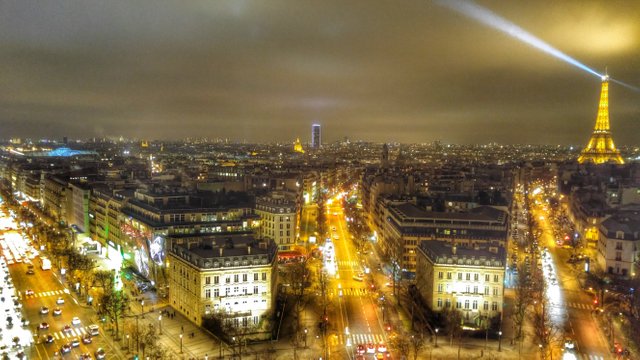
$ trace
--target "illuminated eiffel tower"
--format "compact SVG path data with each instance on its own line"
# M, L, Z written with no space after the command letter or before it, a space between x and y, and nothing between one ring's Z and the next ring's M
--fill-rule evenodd
M610 127L608 103L608 95L609 75L602 76L602 88L597 117L594 129L590 139L587 145L582 151L578 159L579 164L590 162L597 164L609 163L624 164L624 161L615 145L611 135Z

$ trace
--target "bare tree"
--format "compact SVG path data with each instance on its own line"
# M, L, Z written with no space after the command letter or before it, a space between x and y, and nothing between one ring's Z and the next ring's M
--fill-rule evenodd
M533 302L533 293L531 285L531 273L528 267L522 264L518 268L518 276L515 282L515 296L513 306L513 311L512 318L514 326L516 339L522 341L523 337L523 326L530 306Z
M450 339L450 345L453 345L454 338L459 338L462 334L462 314L457 309L446 307L440 313L440 317L442 321L444 327L444 331L449 335Z
M408 358L410 354L411 349L411 345L410 338L406 336L402 335L398 335L393 338L390 343L391 347L399 354L404 358Z
M415 334L411 335L410 340L410 346L413 353L413 360L417 360L421 351L425 348L427 344L422 333L418 333L420 334Z
M543 292L539 298L539 300L534 306L534 311L532 315L532 320L533 330L537 341L541 348L542 358L545 359L552 357L553 345L557 338L560 330L554 322L551 316L550 307Z

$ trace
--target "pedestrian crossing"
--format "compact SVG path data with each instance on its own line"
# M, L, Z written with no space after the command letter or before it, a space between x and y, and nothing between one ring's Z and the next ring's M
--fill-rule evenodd
M569 302L568 301L567 306L571 308L589 310L593 310L593 306L589 303L581 303Z
M351 260L352 261L346 260L339 260L338 262L337 260L338 267L341 269L349 268L355 270L360 270L361 266L359 262Z
M580 359L587 360L604 360L605 358L604 356L592 354L578 354L578 358Z
M61 289L59 290L47 291L41 292L37 292L33 294L27 295L24 296L27 298L36 298L54 296L58 296L69 293L69 289Z
M339 296L363 296L367 294L367 289L363 288L343 288L337 290ZM335 291L330 294L335 295Z
M380 344L385 343L384 335L380 334L370 334L349 334L351 335L340 334L336 336L332 336L330 339L331 344L335 346L339 345L343 345L347 344L347 340L350 340L350 344L354 346L362 344L363 345L371 343L372 344Z
M51 335L57 340L67 339L71 339L77 337L82 337L86 335L90 334L88 328L82 327L78 327L76 328L72 328L67 331L63 331L63 330L55 332L51 332L46 330L39 330L38 334L33 335L36 340L37 338L42 336Z

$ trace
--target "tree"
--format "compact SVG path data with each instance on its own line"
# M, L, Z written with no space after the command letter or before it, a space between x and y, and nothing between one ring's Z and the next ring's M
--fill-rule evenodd
M408 358L411 350L411 345L410 338L404 335L399 335L390 340L390 344L393 349L399 354L400 354L402 358Z
M425 340L424 342L424 337L422 333L417 334L411 335L410 340L410 346L413 353L413 360L417 360L421 351L425 348L426 344Z
M445 307L440 313L440 318L443 323L444 331L449 335L450 339L450 343L452 346L454 338L460 337L462 333L462 314L456 309L449 307Z
M532 320L533 330L537 341L541 348L542 358L545 359L552 355L553 348L553 344L556 340L560 329L556 326L551 317L550 308L545 296L544 292L542 292L538 302L534 305L534 311L532 315Z
M326 195L322 193L321 189L317 202L318 207L317 218L317 228L318 235L322 238L324 238L326 231L326 224L327 220L326 215Z
M238 318L227 318L224 322L224 326L226 334L228 335L231 341L231 345L234 355L237 354L240 360L242 360L243 348L243 344L246 346L248 336L255 332L256 328L249 320L246 324L241 324Z
M115 335L117 339L119 332L119 321L120 319L128 308L128 302L129 300L123 290L116 290L112 288L112 289L105 291L102 295L100 299L100 311L105 314L109 317L111 321L115 326Z
M92 276L93 284L91 285L99 287L106 291L107 290L113 287L115 281L114 272L110 270L97 270L93 272L93 278Z
M531 280L531 274L528 267L523 264L518 266L518 274L515 283L515 296L513 306L513 312L512 316L515 332L515 338L521 340L523 339L523 327L525 319L526 319L529 307L533 302L533 294Z

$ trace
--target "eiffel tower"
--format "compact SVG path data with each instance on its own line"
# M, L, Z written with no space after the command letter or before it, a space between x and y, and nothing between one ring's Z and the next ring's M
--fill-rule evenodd
M610 127L608 103L608 94L609 76L605 74L602 78L602 87L597 117L594 129L590 139L587 145L582 151L578 159L579 164L590 162L597 164L609 163L624 164L624 161L615 145L611 135Z

